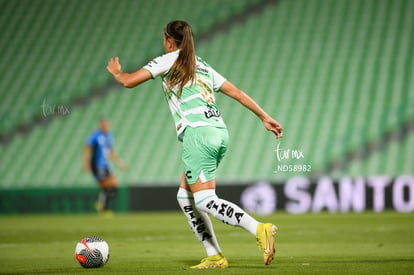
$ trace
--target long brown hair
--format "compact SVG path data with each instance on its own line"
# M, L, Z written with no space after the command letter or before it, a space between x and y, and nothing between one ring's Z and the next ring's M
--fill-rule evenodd
M172 90L172 88L177 87L179 88L177 94L178 98L180 96L183 88L189 81L194 83L196 68L195 49L193 35L190 25L184 21L173 21L168 23L164 31L164 35L168 38L174 39L176 45L180 50L179 55L175 62L171 68L167 82L167 86Z

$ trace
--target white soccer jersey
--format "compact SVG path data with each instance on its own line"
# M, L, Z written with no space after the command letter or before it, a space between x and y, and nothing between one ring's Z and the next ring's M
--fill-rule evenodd
M196 75L194 83L188 83L184 86L180 97L176 96L177 89L172 90L167 87L166 83L169 76L169 71L173 65L179 54L179 50L157 57L147 64L143 68L150 72L153 78L160 76L162 77L163 87L167 101L175 123L178 139L182 142L183 132L187 126L194 127L207 126L211 126L219 128L227 128L222 118L217 106L214 93L219 91L226 79L217 72L200 58L196 56Z

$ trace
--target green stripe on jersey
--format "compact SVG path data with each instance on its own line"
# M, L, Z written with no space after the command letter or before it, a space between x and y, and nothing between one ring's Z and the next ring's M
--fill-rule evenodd
M219 128L227 128L218 109L216 102L214 88L214 77L211 67L199 58L197 58L197 69L194 83L184 86L180 97L176 97L176 91L172 91L167 87L166 83L169 76L168 74L162 78L165 95L176 125L177 134L180 140L182 139L182 135L184 128L188 126L192 127L207 126L211 126Z

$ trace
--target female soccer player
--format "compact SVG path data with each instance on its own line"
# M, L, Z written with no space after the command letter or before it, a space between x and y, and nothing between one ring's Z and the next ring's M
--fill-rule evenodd
M164 30L163 43L166 54L155 58L142 68L132 73L122 72L118 57L111 58L108 63L107 70L112 74L116 81L125 87L132 88L152 78L161 77L166 98L174 120L178 138L182 143L182 159L184 168L177 196L178 203L188 220L190 226L200 242L204 245L207 255L200 263L191 268L226 268L228 263L222 252L218 243L208 214L227 224L241 227L256 236L257 243L263 251L265 265L272 263L275 252L274 244L277 227L270 223L260 223L235 204L220 198L216 194L216 170L226 151L228 143L228 134L226 126L217 107L215 96L215 92L221 92L237 101L258 116L263 123L265 128L275 134L276 138L282 138L282 126L272 118L250 97L217 72L199 57L195 55L195 50L193 36L190 25L183 21L174 21L167 24Z

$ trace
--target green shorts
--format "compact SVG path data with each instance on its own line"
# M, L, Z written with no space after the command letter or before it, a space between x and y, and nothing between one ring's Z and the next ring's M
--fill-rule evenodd
M206 182L216 178L216 171L219 164L226 152L228 143L228 132L226 128L219 128L206 126L193 128L188 126L185 130L182 145L182 157L186 179L188 184L194 184L199 177L202 182Z

